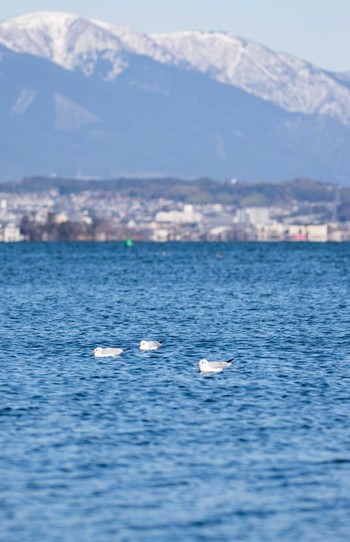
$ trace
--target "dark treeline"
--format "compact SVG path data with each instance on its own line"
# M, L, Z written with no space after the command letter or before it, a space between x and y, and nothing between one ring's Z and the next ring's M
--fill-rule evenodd
M32 241L63 241L86 240L96 240L96 233L99 225L97 221L95 221L91 224L78 223L70 221L59 223L54 223L54 214L51 213L47 222L45 223L38 223L27 216L23 217L20 224L20 230L27 240Z

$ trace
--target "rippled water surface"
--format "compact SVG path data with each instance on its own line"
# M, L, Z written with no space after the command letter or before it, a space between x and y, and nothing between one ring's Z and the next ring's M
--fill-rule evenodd
M117 244L34 244L0 245L0 539L5 542L214 541L269 541L336 542L349 540L350 524L350 245L189 244L137 245L129 249ZM196 364L202 356L211 359L236 359L233 365L221 374L205 376L198 373ZM127 346L131 349L119 359L94 359L92 349L97 346ZM165 340L160 351L142 353L136 348L141 339Z

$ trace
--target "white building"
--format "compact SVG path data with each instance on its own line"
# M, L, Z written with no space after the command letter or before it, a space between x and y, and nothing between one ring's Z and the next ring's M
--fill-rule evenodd
M236 221L241 224L251 224L257 226L263 226L271 223L270 209L266 207L245 207L247 208L238 209L236 216Z
M328 239L328 225L326 224L320 224L316 225L308 225L307 228L307 235L308 241L313 242L326 242Z
M180 224L196 224L201 222L203 217L201 213L195 211L192 204L185 204L182 211L177 210L171 211L160 211L156 213L155 220L157 223Z
M23 236L21 235L20 228L14 224L13 223L9 223L3 228L2 232L3 242L19 242L23 240ZM0 234L0 241L1 239L1 232Z

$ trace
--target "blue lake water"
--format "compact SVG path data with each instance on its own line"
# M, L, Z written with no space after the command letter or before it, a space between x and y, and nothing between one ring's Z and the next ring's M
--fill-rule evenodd
M337 542L350 540L350 245L276 244L142 244L127 248L119 244L26 244L0 245L0 541L8 542L257 541ZM201 357L223 360L234 357L234 364L221 374L206 376L199 374L196 365ZM92 349L97 346L130 347L120 359L94 359ZM136 348L141 339L165 340L160 351L142 353Z

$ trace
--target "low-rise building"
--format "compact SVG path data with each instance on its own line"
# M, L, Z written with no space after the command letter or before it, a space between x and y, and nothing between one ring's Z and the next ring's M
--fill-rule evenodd
M287 226L286 231L286 239L290 241L307 241L308 232L308 228L306 225L296 224L291 224Z
M20 228L13 223L9 223L7 224L6 224L2 231L2 238L3 242L19 242L23 240L23 236L21 234ZM1 239L1 233L0 235L0 241Z
M307 240L311 242L324 242L328 241L328 225L326 224L317 224L315 225L308 225L307 228Z
M264 242L273 242L284 241L286 234L286 227L282 223L274 222L273 223L259 226L258 225L256 229L257 235L257 241Z

